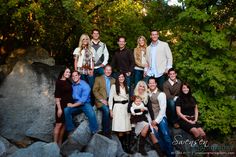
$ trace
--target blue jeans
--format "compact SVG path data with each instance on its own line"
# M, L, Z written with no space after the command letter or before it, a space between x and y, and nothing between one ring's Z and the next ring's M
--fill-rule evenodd
M91 133L95 134L98 130L98 125L95 112L93 109L93 108L90 103L86 103L82 105L77 107L68 107L64 108L65 119L66 125L66 130L69 132L73 131L75 128L75 126L73 122L73 115L81 113L81 111L84 112L84 113L88 119L89 123L89 126Z
M134 69L134 87L136 87L136 86L139 81L143 79L143 75L144 71L142 70L138 70Z
M110 124L110 116L109 112L110 114L109 107L107 105L103 105L99 108L96 108L102 112L102 126L104 134L109 134L111 129Z
M94 83L94 76L84 75L86 74L81 74L81 79L87 82L91 88L92 90Z
M167 157L171 157L175 156L174 154L174 150L173 148L171 136L169 130L167 120L165 116L159 124L158 127L158 131L155 131L155 128L154 131L155 135L158 140L159 143L162 149L162 150L166 151Z
M167 110L170 111L170 121L172 124L176 123L176 122L178 119L178 117L176 113L176 108L175 101L172 99L168 99L167 102Z
M104 74L104 70L101 66L100 68L94 69L94 78L98 76L100 76Z
M166 80L166 76L164 73L163 75L157 78L155 77L157 84L159 90L163 91L163 85ZM144 79L144 80L148 85L148 79L152 76L146 76Z

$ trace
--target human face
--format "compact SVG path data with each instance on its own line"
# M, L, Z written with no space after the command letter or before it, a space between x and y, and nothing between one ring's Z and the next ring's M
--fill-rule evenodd
M150 36L152 40L152 42L156 42L157 41L159 36L157 31L152 31L151 34L151 36Z
M126 42L124 38L120 38L118 42L119 47L120 49L124 49L126 44Z
M119 83L124 83L125 78L123 74L119 75L118 79L119 81Z
M110 66L106 66L106 68L104 69L104 73L108 78L110 76L112 72L112 68Z
M145 91L145 84L144 86L141 82L138 87L138 92L141 96Z
M78 83L80 80L80 76L77 72L73 72L72 74L72 78L73 82Z
M169 78L173 81L176 81L176 77L177 75L175 71L170 71L168 74Z
M88 38L84 38L82 41L82 43L83 47L89 46L88 45L89 39Z
M64 72L62 77L64 78L62 79L66 79L70 78L70 74L71 75L70 69L67 68Z
M98 31L93 31L92 36L93 39L95 40L99 40L100 35Z
M154 79L150 79L148 85L148 86L151 91L153 91L157 88L157 84Z
M141 99L140 98L136 98L135 101L135 103L137 106L141 105Z
M143 38L140 38L139 40L139 44L142 48L143 46L144 48L145 42Z
M182 91L184 94L188 94L189 92L189 88L185 85L182 86Z

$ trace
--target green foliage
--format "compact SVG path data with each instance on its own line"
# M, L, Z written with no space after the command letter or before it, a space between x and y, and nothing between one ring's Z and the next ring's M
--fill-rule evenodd
M209 1L199 0L180 0L183 6L169 6L164 0L150 0L146 1L142 0L118 0L114 1L108 0L63 0L59 1L51 0L40 0L36 1L28 0L0 0L0 15L1 19L0 28L0 37L1 45L13 49L18 47L34 45L39 45L47 49L56 59L57 64L73 64L72 52L78 44L79 38L82 33L90 33L93 28L97 28L101 30L101 38L107 45L111 57L117 46L116 40L119 35L125 35L127 38L127 46L135 49L137 37L143 34L148 40L150 35L149 30L154 28L160 30L160 39L168 42L171 47L174 58L174 67L177 69L179 78L190 83L193 89L195 97L199 103L200 120L204 127L208 131L219 131L220 134L229 135L236 127L236 83L235 78L236 60L236 46L234 46L236 30L236 24L235 20L236 14L235 10L236 6L234 0Z

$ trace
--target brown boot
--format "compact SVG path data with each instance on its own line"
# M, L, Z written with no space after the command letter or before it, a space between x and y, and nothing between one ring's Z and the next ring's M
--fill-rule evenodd
M160 157L164 157L164 154L161 149L159 144L157 143L155 143L154 146L155 151L156 151L159 156Z
M147 154L147 152L145 150L145 143L146 141L145 140L146 138L140 135L139 149L139 151L138 152L142 154L144 156L148 155Z

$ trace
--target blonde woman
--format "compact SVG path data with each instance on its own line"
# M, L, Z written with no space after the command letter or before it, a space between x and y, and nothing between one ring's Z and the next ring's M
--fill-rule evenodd
M139 38L138 36L137 42L137 46L134 50L135 67L134 68L134 80L135 78L134 82L136 87L137 82L143 79L144 70L144 66L145 67L147 63L146 62L146 57L145 57L146 55L147 41L145 37L144 36L140 36Z
M95 50L94 49L91 45L90 39L88 35L86 34L82 34L80 38L78 47L75 49L73 53L74 57L74 69L80 72L81 76L81 79L85 80L90 86L92 88L94 81L93 75L94 71L94 54Z
M149 134L149 130L151 127L151 130L150 137L153 144L155 150L158 154L161 157L163 156L160 146L153 132L153 129L159 130L158 129L157 127L153 128L150 126L151 122L154 118L154 114L153 109L148 93L148 88L145 82L143 81L139 81L135 87L134 91L134 95L140 97L144 106L149 110L138 109L134 110L135 113L142 112L147 115L148 122L146 121L141 121L136 123L134 130L136 136L140 136L139 149L138 151L143 155L147 155L147 153L145 149L146 138ZM131 109L133 101L131 101L128 106L128 111L130 114L131 110L129 109Z

